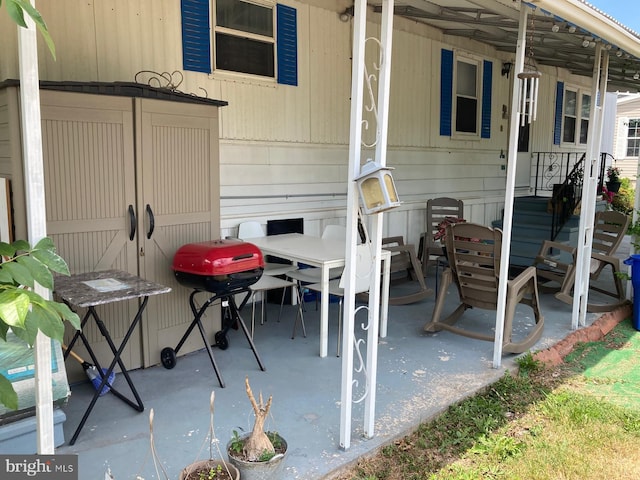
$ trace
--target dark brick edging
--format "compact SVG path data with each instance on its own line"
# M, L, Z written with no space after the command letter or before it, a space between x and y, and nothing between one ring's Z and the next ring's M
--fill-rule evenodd
M561 364L565 356L571 352L576 344L601 340L607 334L619 323L625 319L631 317L633 313L633 305L629 303L616 309L611 312L605 313L600 317L591 325L577 330L570 333L567 337L551 347L537 352L533 355L534 359L542 362L549 366L555 366Z

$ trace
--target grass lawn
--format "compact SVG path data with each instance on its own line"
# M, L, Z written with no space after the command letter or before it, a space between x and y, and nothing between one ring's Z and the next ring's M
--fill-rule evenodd
M482 392L455 405L429 423L421 425L414 433L383 448L372 457L364 458L353 468L340 474L333 480L368 480L565 479L640 479L640 333L633 329L629 320L624 320L602 340L578 345L559 367L545 368L533 360L530 354L520 357L518 374L508 374Z

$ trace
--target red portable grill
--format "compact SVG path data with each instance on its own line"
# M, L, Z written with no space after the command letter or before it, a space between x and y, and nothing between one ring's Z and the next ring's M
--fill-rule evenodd
M201 317L209 306L217 300L221 298L223 310L222 329L215 334L215 345L224 351L228 347L227 332L233 326L240 325L247 339L261 369L265 370L249 332L240 314L234 299L234 295L250 291L249 287L261 278L264 263L261 251L253 244L237 240L224 239L204 242L187 244L179 248L173 258L172 267L177 280L181 285L194 289L189 298L189 302L194 318L175 349L166 346L161 352L161 362L165 368L170 369L175 366L178 352L196 325L202 338L221 387L225 386L214 357L201 321ZM199 309L195 303L195 296L202 292L214 293Z

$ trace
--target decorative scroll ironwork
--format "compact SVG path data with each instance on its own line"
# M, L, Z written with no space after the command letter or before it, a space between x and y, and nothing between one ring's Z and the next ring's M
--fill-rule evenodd
M558 157L557 153L552 152L546 155L547 163L544 168L543 177L543 184L542 189L548 191L553 191L553 184L561 183L560 182L562 175L562 159Z
M178 91L178 87L182 84L184 78L182 72L176 70L170 73L168 72L157 72L149 70L143 70L136 73L135 78L136 83L145 83L152 87L163 88L173 91Z
M354 346L357 362L354 362L354 372L365 378L363 392L357 398L351 399L354 404L360 403L366 399L370 392L370 378L366 366L365 355L363 355L361 348L366 346L366 340L363 338L357 338L354 334ZM363 332L367 332L370 326L368 313L370 309L365 305L355 308L354 318L360 310L365 310L367 313L367 323L360 323L360 327ZM356 378L352 379L353 391L360 386L360 381Z
M204 92L200 95L193 93L189 93L179 90L179 87L182 83L184 79L184 74L180 71L176 70L172 72L158 72L150 70L141 70L135 74L134 79L135 83L143 83L156 88L166 89L174 92L183 93L187 95L201 96L208 99L208 93L204 88L200 87L198 88Z
M366 63L366 61L364 67L364 77L366 90L368 94L368 102L370 103L364 105L364 111L374 114L372 115L377 127L378 121L378 112L376 95L374 92L374 85L378 79L378 73L381 69L384 59L384 52L380 40L374 37L369 37L365 39L365 49L368 42L370 41L376 44L378 51L378 62L372 62L373 73L369 73ZM366 148L373 148L378 142L378 137L379 133L376 128L374 142L367 145L363 135L361 143ZM369 120L363 118L362 123L363 130L365 131L369 130Z

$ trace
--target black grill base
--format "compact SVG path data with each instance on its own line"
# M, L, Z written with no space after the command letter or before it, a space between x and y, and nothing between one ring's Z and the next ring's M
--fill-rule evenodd
M194 289L206 291L220 295L230 295L232 291L240 293L247 290L248 288L259 280L263 271L262 267L258 269L243 271L227 275L216 275L206 276L174 270L174 274L178 282L182 285Z
M190 295L189 302L194 318L175 348L167 347L161 351L161 362L165 368L170 369L175 366L177 354L193 330L197 326L221 388L225 388L225 384L216 362L203 325L201 319L207 308L217 300L221 299L223 308L222 323L222 329L215 334L215 345L224 351L228 346L228 341L226 337L228 330L236 325L240 326L253 352L259 366L262 371L266 370L261 360L249 331L240 314L234 298L236 294L248 292L248 287L234 286L231 290L215 293L198 309L195 303L195 295L205 292L200 288L196 287ZM203 277L195 275L200 279ZM177 277L179 272L175 272Z

